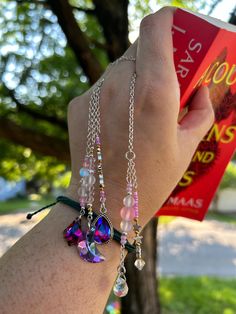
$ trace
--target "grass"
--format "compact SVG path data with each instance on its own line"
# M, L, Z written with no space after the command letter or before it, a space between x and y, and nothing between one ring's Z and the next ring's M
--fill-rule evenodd
M175 277L173 278L161 278L160 281L160 288L159 288L162 307L162 314L236 314L236 280L221 279L209 277Z
M218 212L209 211L205 219L208 220L216 220L220 222L225 222L229 223L236 224L236 213L235 215L231 214L217 213ZM159 219L159 224L165 225L170 223L176 219L176 217L172 216L160 216Z
M38 195L33 194L26 198L16 198L5 201L1 201L0 204L0 215L13 213L14 212L18 210L32 211L51 203L56 199L51 196L45 196L41 197Z
M215 220L222 222L233 223L231 224L236 224L236 215L230 214L226 214L214 212L210 211L210 213L209 211L206 217L206 219Z
M161 304L161 314L236 314L236 280L218 278L202 276L203 277L177 277L169 278L163 277L159 279L159 289ZM106 309L103 314L121 314L119 307L119 299L117 298L111 293Z

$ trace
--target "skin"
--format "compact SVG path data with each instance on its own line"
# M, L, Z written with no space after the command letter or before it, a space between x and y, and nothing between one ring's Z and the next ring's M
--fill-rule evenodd
M136 56L136 63L127 61L108 68L104 75L105 79L101 94L101 123L104 176L106 187L108 213L114 226L119 229L122 200L125 195L125 180L127 165L124 155L127 150L129 86L132 74L136 69L137 77L135 96L135 131L134 148L136 155L136 166L139 186L140 222L143 227L161 206L178 182L188 166L198 144L213 123L214 115L207 88L200 88L190 103L188 112L179 120L179 88L174 67L171 29L174 8L165 8L146 17L141 22L139 39L128 49L125 55ZM80 259L74 247L69 248L62 236L62 232L76 216L75 210L58 203L45 218L15 244L0 260L0 274L1 282L0 295L1 313L66 313L95 314L102 313L116 277L116 269L119 262L119 245L114 241L98 249L107 257L105 262L97 264L86 263ZM69 105L68 116L72 171L72 176L67 195L78 200L77 192L79 179L79 171L85 152L88 112L88 104L91 93L91 89L83 95L74 99Z

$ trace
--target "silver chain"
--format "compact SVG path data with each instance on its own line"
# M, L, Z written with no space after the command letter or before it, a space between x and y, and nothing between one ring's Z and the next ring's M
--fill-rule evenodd
M93 89L91 97L89 103L89 109L88 124L86 154L88 156L93 156L95 141L96 137L100 132L100 107L99 109L101 87L104 81L104 78L101 78L95 85L94 89Z
M132 56L123 56L125 55L122 56L110 64L111 65L115 65L122 61L134 61L135 63L136 59Z
M129 110L129 128L128 133L129 131L128 138L128 150L125 155L125 156L128 161L127 174L126 179L127 183L131 183L134 188L137 189L137 178L135 166L135 161L136 156L134 152L133 144L134 138L134 108L135 88L136 78L137 76L135 72L132 76L130 86Z
M87 136L87 145L86 152L87 156L93 156L94 149L96 136L100 134L100 97L101 87L104 81L104 78L102 78L95 84L89 103L88 129ZM137 189L137 179L135 165L134 159L135 161L136 156L133 149L134 131L134 98L135 94L136 72L132 76L130 86L129 111L129 125L128 146L128 150L125 155L125 156L128 161L127 174L126 179L127 183L131 183L134 188ZM111 66L117 64L122 61L134 61L135 63L135 58L131 56L122 56L112 63L111 62Z

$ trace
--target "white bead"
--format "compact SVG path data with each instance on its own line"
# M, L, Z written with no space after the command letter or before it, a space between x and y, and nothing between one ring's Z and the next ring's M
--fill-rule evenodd
M128 195L123 199L123 203L125 207L133 207L133 206L135 202L134 198L130 195Z
M121 221L120 226L120 227L122 231L127 233L132 230L133 225L132 224L130 221Z
M78 195L81 197L86 197L87 195L87 190L85 186L81 186L78 190Z
M90 186L94 185L96 180L95 176L91 174L88 176L84 178L86 179L84 179L87 185Z
M134 264L137 269L141 271L145 265L145 261L141 258L140 258L136 259L136 260Z

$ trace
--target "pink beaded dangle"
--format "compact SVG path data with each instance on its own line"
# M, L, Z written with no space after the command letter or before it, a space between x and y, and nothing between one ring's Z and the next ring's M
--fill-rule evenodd
M76 244L81 258L86 261L94 263L104 262L105 258L97 249L96 244L108 243L113 235L113 227L109 219L106 214L107 210L105 204L106 198L104 188L104 181L102 167L102 158L100 138L100 91L105 78L101 78L95 85L90 98L89 107L87 142L86 152L83 165L79 172L81 177L80 182L80 186L78 190L79 201L81 208L80 214L64 231L64 237L70 245L72 244ZM95 193L96 171L96 163L99 178L100 198L100 213L97 218L93 221L93 206ZM88 211L87 222L87 229L83 230L81 226L81 219L85 212L86 206ZM95 146L97 151L97 161L94 156Z
M109 242L112 238L113 236L113 226L110 220L107 215L106 201L106 197L104 188L105 186L103 173L102 162L101 144L99 134L96 137L97 159L97 167L99 182L99 192L100 208L100 212L96 219L93 222L93 226L95 226L95 228L94 239L97 244L105 244Z
M141 250L142 236L140 236L141 227L138 222L139 213L138 208L138 204L137 179L135 167L135 161L136 156L134 152L133 146L134 128L134 100L136 77L136 73L133 73L131 80L130 88L129 111L129 130L128 151L126 152L125 157L128 161L127 174L126 178L127 184L126 191L127 193L123 200L123 206L121 209L120 213L122 220L120 226L122 231L121 242L120 240L121 246L120 263L118 267L118 275L114 285L113 290L114 294L120 297L127 295L128 291L128 287L125 274L126 270L124 265L125 253L125 245L127 241L127 237L129 232L133 229L135 233L134 242L135 240L136 253L136 257L135 266L140 270L144 267L145 263L141 256Z

